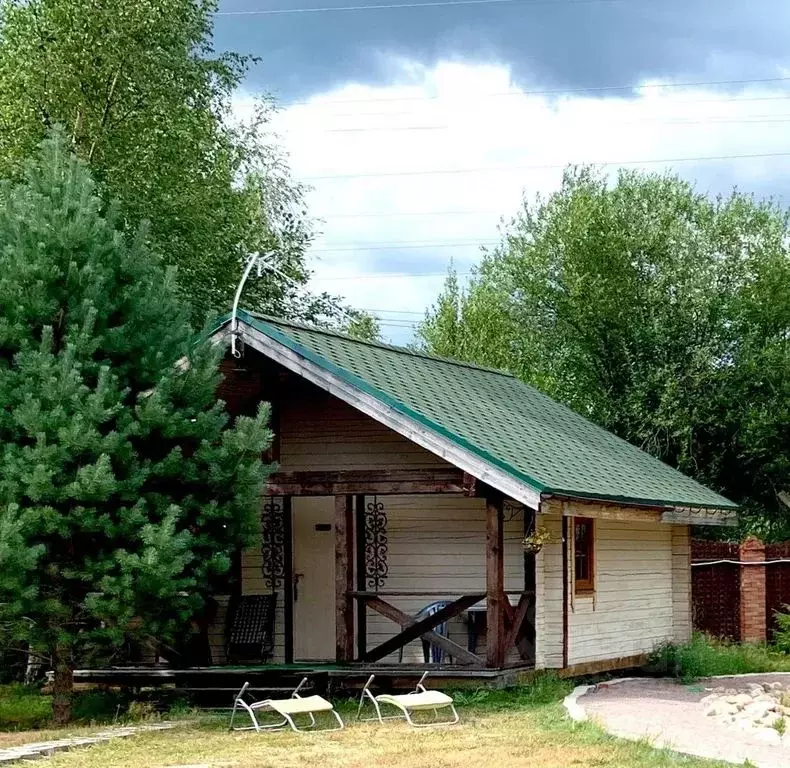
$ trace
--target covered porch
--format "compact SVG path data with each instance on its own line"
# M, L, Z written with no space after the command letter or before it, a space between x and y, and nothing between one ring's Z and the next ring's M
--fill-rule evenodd
M247 550L240 559L240 595L272 594L275 607L272 649L262 663L331 663L344 667L408 668L414 666L473 671L531 667L535 658L535 557L523 554L522 539L534 527L535 513L457 469L302 471L277 473L271 477L262 506L260 547ZM232 662L223 651L219 620L211 630L212 664Z

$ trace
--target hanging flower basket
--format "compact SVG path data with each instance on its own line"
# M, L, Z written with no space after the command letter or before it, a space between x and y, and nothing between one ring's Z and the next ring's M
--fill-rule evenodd
M551 534L544 527L537 527L533 533L525 537L522 542L523 549L526 554L536 554L541 551L544 545L552 540Z

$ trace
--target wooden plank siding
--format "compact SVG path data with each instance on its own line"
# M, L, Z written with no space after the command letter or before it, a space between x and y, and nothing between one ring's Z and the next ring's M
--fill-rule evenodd
M595 523L595 590L593 594L574 594L571 562L566 564L569 574L568 617L568 662L571 666L610 659L648 653L657 645L668 640L686 640L690 635L690 557L688 526L664 524L650 519L643 522L598 517ZM544 501L538 524L551 531L552 539L538 555L538 591L536 667L560 668L562 664L562 576L561 515L590 516L590 505Z
M560 502L542 502L536 525L545 529L550 535L550 539L536 556L536 668L560 669L563 664L563 596L562 521L562 511Z
M570 586L569 639L568 660L571 665L649 652L658 644L673 639L672 553L672 526L650 522L644 523L598 520L595 526L595 593L574 596L572 580Z
M243 595L269 594L273 591L265 582L262 570L263 560L259 544L243 551L241 561L242 576L241 581L241 591ZM271 661L281 663L285 661L285 632L284 591L281 586L277 591L275 618L274 649Z
M281 403L279 425L279 469L284 472L306 470L319 471L338 470L448 468L452 465L338 399L308 383L294 378L289 384L289 396Z
M478 498L423 496L389 496L379 498L388 514L388 577L383 590L391 591L447 590L447 598L457 597L464 593L486 592L485 571L485 500ZM524 583L522 539L523 514L519 511L513 515L505 514L504 533L504 570L505 590L521 590ZM372 648L398 632L398 625L372 610L367 610L367 647ZM386 601L412 616L426 605L441 598L435 595L427 596L387 597ZM462 619L455 619L449 622L449 637L464 647L467 643L467 625ZM404 662L422 663L422 646L419 640L404 647ZM480 636L476 653L485 656L485 636ZM382 662L398 662L397 653L385 658ZM510 654L512 661L518 660L516 651ZM518 596L510 596L511 602L517 604Z
M690 641L692 633L692 619L691 570L691 536L690 525L673 525L672 530L672 580L674 640L681 643Z

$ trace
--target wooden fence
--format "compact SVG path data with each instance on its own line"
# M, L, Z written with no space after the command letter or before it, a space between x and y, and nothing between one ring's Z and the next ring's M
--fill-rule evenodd
M755 539L749 539L741 545L723 542L692 540L692 616L694 628L714 636L735 641L770 641L776 628L775 613L790 605L790 542L775 544L764 544Z

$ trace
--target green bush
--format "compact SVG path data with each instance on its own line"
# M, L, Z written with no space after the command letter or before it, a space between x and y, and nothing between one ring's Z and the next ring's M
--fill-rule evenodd
M51 697L43 696L38 688L19 684L12 684L0 686L0 730L25 730L39 728L47 724L51 718Z
M681 645L668 643L658 647L652 655L647 670L654 674L679 678L688 681L704 677L762 672L790 671L790 658L784 654L764 645L743 644L731 643L710 638L696 633L689 643Z
M773 638L776 649L786 654L790 654L790 606L784 604L784 611L775 611L774 616L777 626Z
M75 693L73 705L73 721L78 724L136 722L159 718L161 712L166 712L169 719L184 717L194 712L184 699L169 692L158 692L133 698L130 692L115 691L89 690ZM0 685L0 731L32 730L52 726L52 697L42 693L39 687L19 684Z

